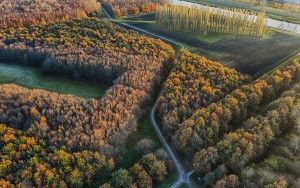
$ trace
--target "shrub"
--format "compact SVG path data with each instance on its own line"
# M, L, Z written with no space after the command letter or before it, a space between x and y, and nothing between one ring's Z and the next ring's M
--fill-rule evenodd
M153 150L155 146L155 144L151 139L145 138L143 139L142 139L138 142L136 146L136 150L140 152L140 153L147 154L153 151Z
M120 169L114 173L112 177L112 183L113 187L120 188L125 188L130 186L132 182L132 178L128 171L124 169Z

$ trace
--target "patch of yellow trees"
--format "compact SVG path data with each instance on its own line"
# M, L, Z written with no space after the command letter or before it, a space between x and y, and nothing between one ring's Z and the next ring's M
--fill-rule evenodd
M222 33L238 35L246 35L263 36L265 33L265 12L258 12L236 9L218 9L210 7L204 7L206 6L195 8L176 5L165 5L159 7L156 13L157 23L161 26L170 30L180 30L198 33Z

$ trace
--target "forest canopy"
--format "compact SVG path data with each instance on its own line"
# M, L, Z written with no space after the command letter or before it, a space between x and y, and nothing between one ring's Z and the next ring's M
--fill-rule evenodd
M80 187L93 181L98 177L105 178L111 174L114 166L114 160L123 148L126 138L135 131L138 119L148 107L164 73L165 63L175 55L172 47L158 40L141 35L136 32L122 28L105 20L94 18L86 18L88 19L63 21L59 23L0 29L0 61L40 67L45 72L68 76L75 79L93 80L100 83L105 82L111 84L111 87L101 99L84 99L76 96L54 93L43 90L29 89L12 84L6 84L0 85L0 119L3 129L10 130L13 134L6 136L8 140L0 145L5 160L1 160L1 185L9 184L42 187L48 186L61 187ZM150 173L149 179L155 183L160 182L164 179L167 172L166 166L162 159L153 158L153 164L161 165L163 169L141 169L141 173L147 175L146 170ZM25 147L22 151L9 150L8 147ZM18 176L12 176L15 167L19 168ZM26 146L28 136L31 146ZM14 159L15 155L20 155L20 158ZM10 136L17 139L10 140ZM161 174L158 178L155 174ZM116 177L120 174L116 172ZM41 142L42 146L37 145Z
M147 13L155 11L159 5L165 4L170 1L168 0L132 0L128 1L124 0L101 0L102 3L110 8L113 13L115 17L118 17L130 15L135 15L141 13Z
M297 153L299 141L299 105L300 55L296 55L275 70L250 83L247 77L238 73L234 70L202 57L194 55L186 51L182 51L163 87L163 91L159 99L157 114L162 123L162 128L169 137L176 148L188 158L193 157L193 167L201 178L201 182L208 186L223 187L236 187L240 186L253 187L286 187L299 185L298 174L297 170L299 158ZM269 154L265 153L270 145L275 150ZM262 159L261 163L255 160ZM290 134L291 138L287 139Z
M86 100L71 96L58 95L41 90L31 90L13 85L1 85L1 122L20 129L25 130L39 120L42 116L47 119L42 135L46 136L49 142L60 146L64 145L71 150L81 150L85 148L102 150L105 154L116 154L128 134L135 129L136 120L141 114L141 108L151 101L153 90L157 85L163 72L164 62L174 54L172 47L158 40L151 39L140 35L135 32L126 30L104 20L90 18L79 21L67 21L61 23L1 30L0 59L2 61L40 66L44 71L65 74L77 79L85 79L103 82L114 83L101 100Z
M71 19L77 19L86 18L88 14L100 10L99 3L95 0L34 0L36 1L28 0L0 0L0 28L3 28L28 25L53 22Z
M219 101L221 99L233 90L250 80L248 76L242 74L233 69L226 67L220 63L209 60L202 56L195 55L185 50L182 50L169 76L164 84L163 91L159 99L158 113L162 121L163 128L167 135L172 135L178 129L180 124L187 119L199 108L207 106L213 102Z

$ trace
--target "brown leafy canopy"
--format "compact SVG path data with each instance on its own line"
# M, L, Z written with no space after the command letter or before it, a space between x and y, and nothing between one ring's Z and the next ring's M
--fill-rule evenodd
M136 127L136 121L151 100L154 89L159 83L164 67L164 62L174 55L173 48L159 40L155 40L121 28L104 20L90 18L79 21L74 20L53 24L5 29L0 30L0 61L40 66L45 71L66 74L78 79L89 79L111 83L112 87L108 90L102 99L84 99L69 95L62 95L41 90L31 90L11 84L0 85L0 122L4 122L16 132L29 136L37 142L41 141L46 149L41 157L38 152L32 153L32 148L23 152L30 154L16 163L14 158L7 161L8 167L4 166L3 175L0 183L11 183L15 185L21 182L32 186L79 187L94 180L96 172L101 174L97 176L105 177L113 165L113 161L108 160L100 164L92 160L83 162L85 160L74 158L75 153L91 152L93 156L96 150L106 156L118 154L127 137ZM20 168L20 176L12 177L14 169L14 163L27 164ZM166 168L156 168L161 170L156 173L156 169L149 169L155 178L157 173L161 173L160 180L164 178ZM44 156L52 156L52 152L58 153L52 161ZM85 168L74 165L77 168L69 167L78 162ZM5 152L11 143L6 146L0 148ZM164 166L163 162L159 160L156 165ZM63 165L55 159L61 158ZM40 145L34 144L34 149ZM148 176L142 171L142 175ZM58 164L60 168L55 168ZM148 179L148 184L152 181Z
M242 87L235 90L229 95L219 102L213 103L204 108L200 108L188 119L181 124L179 129L173 137L173 141L178 149L190 154L195 152L197 150L210 146L214 146L222 135L235 127L238 127L251 114L259 110L259 109L273 100L285 90L291 87L299 77L299 56L297 56L285 67L259 80L252 84L242 86Z
M121 52L132 55L146 55L159 58L168 58L170 54L174 52L172 48L160 40L156 40L139 34L136 32L119 27L108 21L95 18L88 18L88 19L68 21L52 24L38 26L22 27L6 29L0 30L0 41L8 45L10 44L25 43L27 46L39 49L42 47L55 47L65 55L63 56L69 55L74 50L81 52L85 52L93 49L92 53L97 53L96 51L100 49L111 52ZM64 52L65 47L70 51ZM79 58L82 55L78 54Z
M299 187L299 179L300 157L299 147L300 141L300 133L299 129L300 123L290 130L286 131L289 132L274 141L269 145L267 150L266 155L261 161L250 163L247 167L243 169L241 173L241 177L245 183L246 187L252 186L261 187ZM298 111L298 122L300 122L299 115ZM260 182L255 180L260 179ZM298 83L298 89L300 86ZM298 91L299 94L299 88Z
M160 41L154 40L120 28L106 21L95 19L88 19L80 21L68 21L56 25L52 24L40 26L3 30L1 38L3 42L0 48L1 60L6 61L15 61L25 63L37 63L46 71L70 75L76 78L83 78L104 81L110 83L114 81L114 85L109 89L101 100L86 100L72 96L60 95L40 90L30 90L13 85L0 85L1 94L0 121L16 128L23 129L33 128L38 138L43 138L52 145L58 147L65 146L68 150L79 151L83 149L99 150L106 154L117 154L129 133L135 129L136 120L143 111L144 106L150 102L153 90L159 82L163 67L163 62L175 53L171 47ZM37 126L41 117L45 118L45 126ZM48 34L54 29L54 34ZM88 47L83 43L89 43Z
M125 169L120 169L116 171L112 177L111 181L100 186L100 188L113 187L133 187L146 188L153 187L155 184L163 182L165 179L168 171L172 170L168 168L167 169L168 158L166 159L160 159L158 155L155 153L151 153L144 155L141 159L130 168L129 171Z
M115 16L118 17L130 15L134 15L140 13L145 13L155 11L156 9L159 5L167 3L170 0L132 0L128 1L124 0L101 0L101 2L105 5L109 6L112 10Z
M179 124L188 119L198 108L207 106L211 103L219 100L236 88L249 80L247 76L240 74L236 70L228 68L219 63L211 61L203 57L195 55L187 51L182 51L172 71L164 85L162 94L159 99L160 103L158 110L163 124L164 129L169 136L173 135L179 128Z
M106 170L107 173L114 167L111 159L98 152L96 152L85 150L78 152L69 152L62 148L58 149L48 146L46 141L42 139L38 139L23 131L18 131L1 124L0 125L0 162L0 187L13 187L17 185L21 187L42 187L46 186L55 187L67 187L67 185L73 187L78 187L82 186L84 182L90 182L94 179L95 173L101 171L103 174Z
M259 187L268 185L266 184L271 182L268 179L272 178L272 173L269 177L258 169L252 169L255 172L250 172L249 169L244 169L249 162L263 155L269 147L270 143L286 132L294 131L299 129L300 101L299 95L300 91L299 81L292 89L285 93L278 99L268 105L265 114L253 116L244 122L243 127L227 134L213 147L206 148L195 154L194 159L194 165L197 170L202 173L208 173L214 169L219 164L224 164L232 171L240 175L243 169L243 177L249 182L246 182L249 187L251 181ZM274 168L275 170L284 169L279 166L284 164L279 164L271 159L267 161L271 169ZM297 176L297 171L291 171L294 168L291 166L286 166L286 170L291 172L291 176ZM297 154L292 158L296 161ZM267 170L261 167L260 167L262 171ZM290 140L286 136L286 141ZM211 159L209 160L200 160L202 159ZM256 180L258 179L262 180L262 182ZM275 160L279 160L279 158L275 158ZM203 168L208 166L211 168ZM275 178L273 178L274 183L275 183ZM215 151L213 153L208 151Z
M5 28L15 26L20 26L43 23L41 24L58 21L72 19L78 19L87 17L87 14L100 10L100 6L96 0L34 0L36 1L28 0L2 0L0 3L0 28Z

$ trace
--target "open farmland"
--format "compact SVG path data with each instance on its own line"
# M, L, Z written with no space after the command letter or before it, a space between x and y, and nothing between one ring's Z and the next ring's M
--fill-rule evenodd
M251 10L257 11L261 11L262 9L266 11L267 16L273 19L285 21L299 24L300 22L299 1L297 5L297 0L293 2L282 0L283 1L278 0L272 1L274 0L267 0L265 4L265 1L261 1L259 1L263 3L252 3L255 1L249 0L251 1L245 0L225 0L221 1L217 0L186 0L189 2L194 2L202 4L209 5L214 7L231 8L237 8ZM247 2L242 2L242 1L246 1Z
M268 30L268 35L264 37L237 36L220 34L197 34L193 32L177 31L170 31L163 28L156 24L154 14L126 19L123 21L132 25L146 30L183 44L189 50L194 53L208 57L209 59L217 61L234 68L241 72L255 76L258 76L281 63L299 50L300 46L300 36L271 30Z

